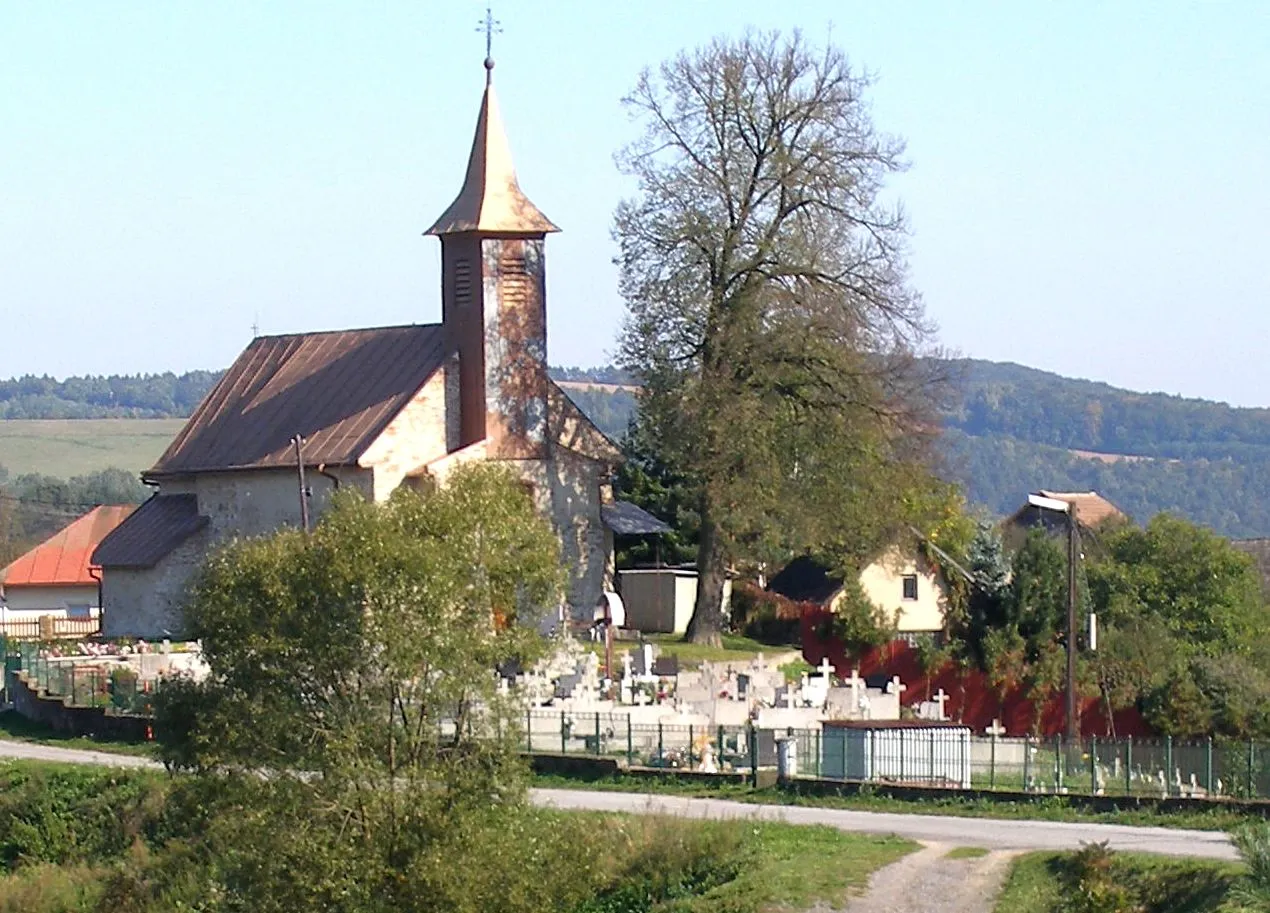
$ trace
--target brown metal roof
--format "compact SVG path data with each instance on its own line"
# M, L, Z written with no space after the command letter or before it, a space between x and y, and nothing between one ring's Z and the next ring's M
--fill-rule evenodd
M206 526L209 521L207 517L199 515L196 496L192 494L154 495L110 533L93 552L92 563L105 568L151 568L183 542Z
M193 472L282 467L295 464L290 440L298 433L305 437L304 455L306 464L351 465L357 459L443 362L450 350L448 335L439 324L340 331L257 338L243 352L201 404L147 476L156 477Z

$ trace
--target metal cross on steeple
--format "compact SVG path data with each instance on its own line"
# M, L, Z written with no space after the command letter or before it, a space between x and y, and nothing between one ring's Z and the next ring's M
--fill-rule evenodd
M486 40L486 68L492 68L492 39L494 34L498 34L502 32L501 22L493 17L491 5L487 4L485 18L477 25L476 32L485 32Z

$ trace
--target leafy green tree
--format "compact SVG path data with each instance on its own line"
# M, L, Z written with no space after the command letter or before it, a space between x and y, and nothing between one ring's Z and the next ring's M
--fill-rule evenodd
M686 635L695 642L718 643L723 626L722 599L728 565L739 556L767 563L812 549L860 558L906 522L903 494L928 483L927 444L936 426L928 405L927 367L912 356L928 335L920 300L907 288L902 214L879 201L885 178L902 167L900 142L874 130L865 98L869 83L836 48L816 49L802 35L748 34L734 41L718 40L645 72L625 102L645 131L618 156L622 169L639 183L637 195L619 205L616 216L621 290L630 311L621 339L622 363L641 384L640 422L658 456L691 484L699 520L697 608Z
M498 830L515 827L524 780L513 737L515 719L497 695L495 667L508 659L531 660L540 646L535 624L545 608L557 606L561 581L556 537L509 474L496 466L483 465L457 470L444 488L398 492L384 505L371 504L346 489L308 537L295 529L230 545L210 559L194 590L188 613L212 671L206 682L163 689L156 725L166 763L230 783L237 815L220 815L218 824L243 845L243 853L225 862L247 909L510 909L491 893L507 871L486 857L483 875L454 862L500 842Z

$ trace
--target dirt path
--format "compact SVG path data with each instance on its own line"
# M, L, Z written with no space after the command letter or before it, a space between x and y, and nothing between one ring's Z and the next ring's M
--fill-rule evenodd
M953 848L946 844L926 843L923 849L875 872L864 895L852 899L843 907L831 907L821 904L808 913L992 913L996 898L1009 871L1009 864L1017 853L1009 851L997 851L975 858L948 859L946 854Z

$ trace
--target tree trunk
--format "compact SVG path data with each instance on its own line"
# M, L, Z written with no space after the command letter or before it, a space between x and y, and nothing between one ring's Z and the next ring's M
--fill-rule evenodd
M726 556L718 527L709 508L708 496L703 494L697 564L698 575L695 608L684 638L687 642L722 647L722 634L725 622L723 610L723 602L726 580Z

